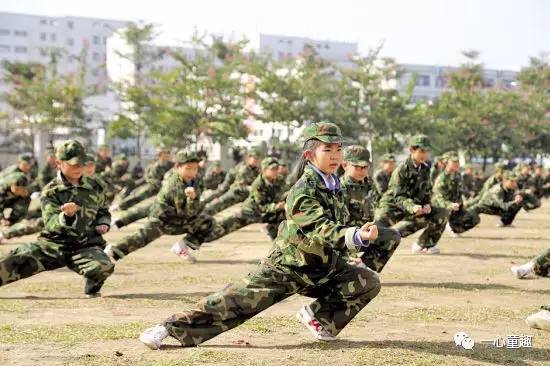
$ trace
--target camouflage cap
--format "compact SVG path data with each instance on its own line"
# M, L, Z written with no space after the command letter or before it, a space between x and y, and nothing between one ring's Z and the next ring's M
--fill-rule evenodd
M261 168L264 169L270 168L274 168L279 166L279 161L274 157L268 157L264 159L263 159L261 163Z
M352 145L344 148L344 161L351 163L352 165L363 166L370 166L370 154L369 150L362 146L358 145Z
M71 165L84 164L86 163L88 159L85 148L79 141L75 140L65 140L56 150L56 158L62 161L64 161Z
M197 164L200 160L200 159L196 152L191 151L179 150L175 155L175 162L178 164L183 164L193 162L197 162Z
M32 162L34 158L32 154L30 153L23 153L19 155L17 160L20 162L31 163L33 163Z
M100 144L98 147L98 149L111 149L109 145L104 143L105 144Z
M388 161L392 161L395 162L396 160L394 155L388 153L383 155L382 156L380 160L384 162Z
M518 178L518 174L512 171L505 171L503 174L503 179L506 180L517 180Z
M261 149L257 147L254 147L250 149L247 154L249 157L253 157L258 159L262 158L263 154L262 150Z
M289 165L287 160L283 159L278 158L280 159L278 159L279 165L280 166L287 166L288 168L288 164Z
M455 151L449 151L447 152L441 156L441 160L444 161L450 161L448 160L455 161L459 161L459 156L457 152Z
M302 137L304 143L310 140L315 139L327 143L342 143L342 134L340 128L336 124L328 122L320 122L318 123L313 123L305 127L302 133Z
M214 160L216 161L211 161L210 164L210 166L215 167L221 167L222 164L221 163L219 160Z
M410 139L410 141L409 146L413 146L418 147L424 149L431 149L432 147L429 137L423 134L419 134L414 136Z
M473 167L474 166L470 163L468 163L464 165L464 169L472 169Z
M95 155L91 153L88 153L86 154L87 160L86 164L93 164L91 163L95 164Z

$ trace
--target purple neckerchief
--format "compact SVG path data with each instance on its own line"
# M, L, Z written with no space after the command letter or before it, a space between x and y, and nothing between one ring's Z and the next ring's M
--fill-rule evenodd
M316 167L312 163L307 164L317 173L321 176L327 188L333 193L340 189L340 185L338 177L334 175L327 175L323 173ZM368 241L365 242L361 239L359 229L356 229L354 236L354 243L359 247L365 247L369 246L370 242Z
M308 163L309 167L310 167L317 173L321 176L327 188L334 193L340 189L340 185L339 180L337 176L332 174L330 175L325 174L312 164Z

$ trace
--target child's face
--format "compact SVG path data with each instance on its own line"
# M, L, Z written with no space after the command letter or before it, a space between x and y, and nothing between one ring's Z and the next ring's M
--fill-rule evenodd
M389 173L393 172L394 168L394 161L390 161L392 160L388 161L385 161L382 166L382 168L385 172L389 172Z
M459 171L460 169L460 163L457 161L448 161L446 165L446 168L449 173L455 173Z
M521 173L524 175L529 175L530 173L530 167L528 166L526 166L522 168Z
M23 172L26 173L30 171L32 167L32 165L31 164L24 161L20 161L18 164L19 169Z
M466 173L464 174L471 175L472 173L472 168L466 168L464 172Z
M418 163L423 163L427 161L429 159L430 155L429 150L421 148L411 148L410 150L413 160Z
M318 146L314 150L312 155L309 159L319 170L326 174L334 174L342 163L343 159L343 152L342 147L340 143L335 143L329 144L323 143Z
M255 157L251 156L250 155L247 159L248 166L249 165L253 167L257 167L259 165L260 161L260 160Z
M515 180L504 180L503 184L505 188L514 190L518 188L517 181Z
M84 174L86 168L85 165L80 164L72 165L69 164L64 161L60 161L59 166L60 169L64 176L68 178L69 180L73 180L75 181L80 179Z
M177 167L178 172L181 178L186 181L190 181L194 179L197 176L199 164L198 162L188 162Z
M88 177L94 175L96 170L96 166L95 163L88 163L85 167L83 174L84 176Z
M270 181L274 181L277 177L279 173L279 167L271 167L263 170L263 173L266 178Z
M350 163L345 162L344 164L345 174L353 179L357 181L363 181L368 175L368 166L364 166L354 165Z
M111 150L107 148L101 148L98 150L98 154L101 158L105 158L103 159L110 157L111 153Z

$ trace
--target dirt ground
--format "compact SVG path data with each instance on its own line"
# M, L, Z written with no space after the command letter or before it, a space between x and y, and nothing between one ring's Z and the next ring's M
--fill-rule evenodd
M441 242L442 254L438 256L420 256L409 253L414 237L405 238L381 276L383 287L378 297L358 315L340 335L337 342L323 343L314 340L295 318L295 310L312 299L295 296L273 307L241 326L217 337L196 348L182 348L172 341L160 351L150 351L137 340L139 332L175 312L191 308L198 299L247 274L268 251L270 244L260 225L252 225L204 247L199 254L199 263L194 265L183 262L168 250L177 237L164 237L117 263L116 271L104 285L102 298L85 299L83 295L83 278L66 269L43 273L0 289L0 365L256 365L292 364L297 365L341 364L348 365L550 365L550 333L531 329L524 322L524 318L544 303L550 303L550 278L516 280L509 270L511 265L525 262L550 245L550 201L546 201L540 209L530 213L520 212L513 229L496 229L496 217L483 216L481 226L455 240L446 233ZM508 349L480 343L482 340L505 339L510 335L533 335L533 348ZM477 342L472 351L455 346L452 335L462 330ZM136 230L142 223L137 223L117 232L109 233L106 238L111 243ZM33 236L10 240L0 247L2 256L18 245L32 240Z

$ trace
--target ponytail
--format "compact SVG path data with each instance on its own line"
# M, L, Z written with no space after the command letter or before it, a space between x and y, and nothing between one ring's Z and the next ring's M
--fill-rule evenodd
M302 154L298 158L294 168L291 174L289 185L293 185L299 180L302 175L304 171L305 167L309 161L305 156L305 151L312 151L316 149L319 145L324 144L320 141L315 139L310 139L304 143Z

